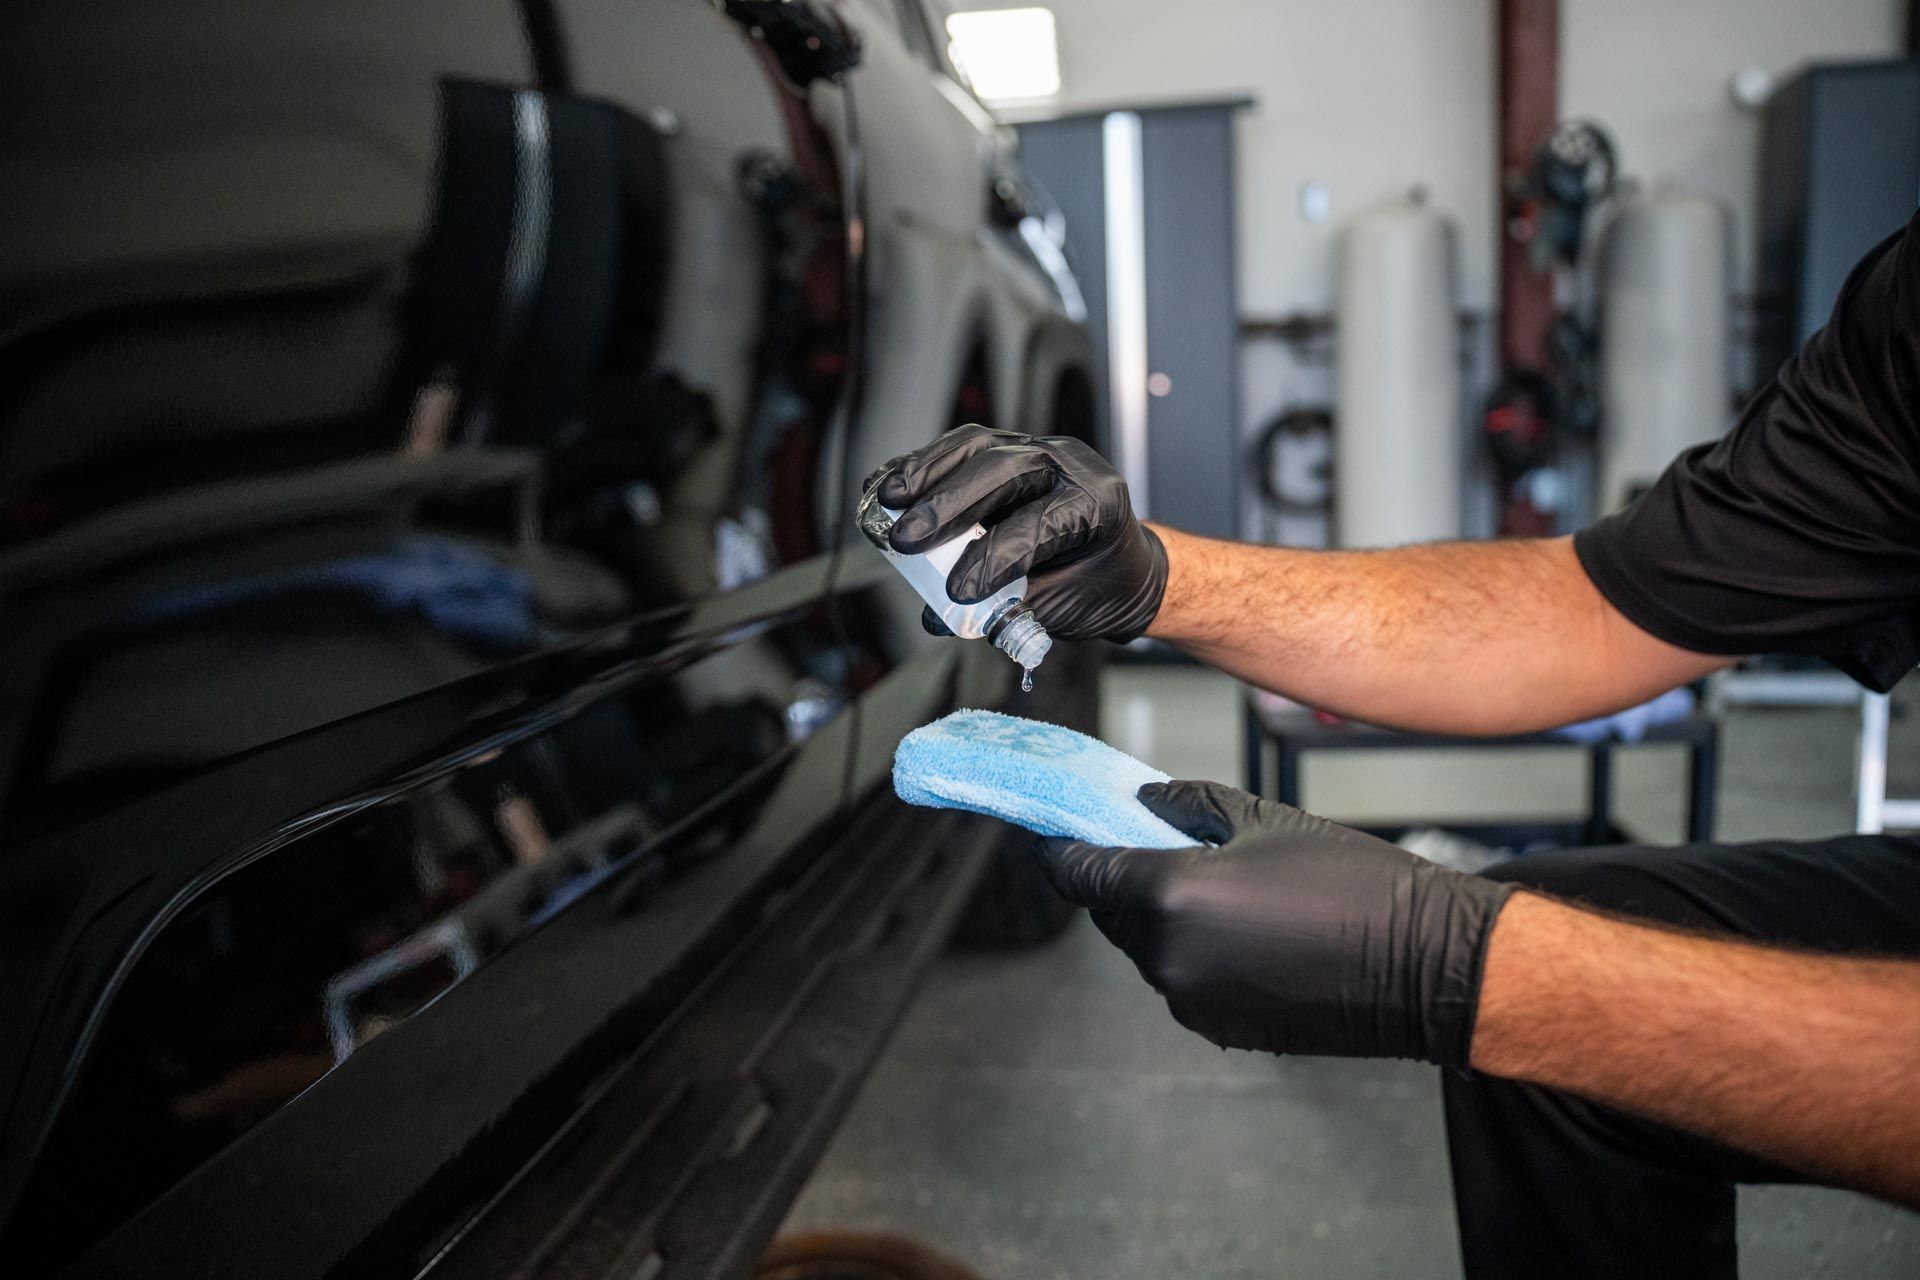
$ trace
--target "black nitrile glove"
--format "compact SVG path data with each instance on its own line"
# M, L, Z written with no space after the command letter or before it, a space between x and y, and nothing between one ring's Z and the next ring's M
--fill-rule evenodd
M961 533L978 521L988 532L965 549L949 574L947 592L958 603L976 603L1023 575L1030 577L1026 602L1049 633L1060 639L1106 638L1125 642L1141 634L1159 609L1167 581L1166 554L1159 540L1134 517L1123 478L1091 447L1067 437L1039 438L972 425L953 430L928 447L897 458L867 477L863 490L878 483L880 503L901 513L889 539L902 554L919 554Z
M1467 1066L1486 943L1497 915L1514 887L1437 867L1380 840L1221 784L1183 781L1141 788L1140 800L1178 829L1220 847L1175 850L1108 848L1058 839L1041 844L1042 866L1063 897L1088 908L1101 931L1130 956L1181 1024L1223 1047L1337 1056L1413 1058L1451 1066Z

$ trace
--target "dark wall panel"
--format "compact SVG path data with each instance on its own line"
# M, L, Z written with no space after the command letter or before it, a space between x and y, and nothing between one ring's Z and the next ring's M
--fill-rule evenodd
M1221 537L1238 536L1236 496L1239 465L1237 406L1237 335L1233 209L1232 108L1211 106L1143 112L1148 369L1169 379L1169 394L1149 398L1150 505L1153 517L1192 532Z
M1771 375L1809 335L1826 324L1843 281L1870 248L1911 219L1920 195L1920 63L1898 60L1812 67L1780 88L1765 108L1761 145L1757 375Z

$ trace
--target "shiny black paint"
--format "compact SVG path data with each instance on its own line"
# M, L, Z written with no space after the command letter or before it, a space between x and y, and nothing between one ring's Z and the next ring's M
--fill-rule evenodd
M615 689L529 737L510 730L392 794L355 798L307 832L180 896L180 908L148 940L95 1031L19 1215L34 1237L92 1239L381 1035L605 883L618 890L616 903L640 909L650 888L711 857L736 853L783 787L805 776L810 808L783 816L781 839L798 839L836 812L820 798L841 786L846 736L776 719L763 700L729 695L723 670L739 661L731 646L654 680L607 675ZM805 622L788 618L741 644L806 644Z
M275 1229L221 1244L231 1274L407 1271L461 1227L794 880L846 838L851 815L912 851L925 823L875 804L897 736L962 699L996 702L1011 686L996 655L956 653L920 635L917 601L868 554L838 547L860 418L863 284L858 132L848 89L701 0L457 4L112 2L10 12L0 60L0 566L0 1246L25 1276L89 1255L111 1272L118 1240L162 1240L184 1267L253 1206Z

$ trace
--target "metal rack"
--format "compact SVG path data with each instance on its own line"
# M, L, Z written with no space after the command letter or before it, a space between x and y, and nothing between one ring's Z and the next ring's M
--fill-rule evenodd
M1587 809L1585 814L1520 822L1493 820L1445 821L1444 828L1495 847L1614 844L1634 837L1616 824L1613 814L1614 751L1644 745L1684 745L1688 750L1686 836L1690 843L1711 841L1715 818L1720 748L1720 721L1713 714L1697 713L1685 719L1651 727L1633 743L1610 737L1589 744L1548 733L1479 738L1401 732L1348 723L1327 725L1309 716L1263 718L1249 698L1243 709L1248 790L1296 806L1301 800L1300 763L1309 752L1523 748L1585 753L1587 760ZM1380 833L1396 834L1418 820L1398 822L1389 828L1362 827Z
M1920 830L1920 798L1890 798L1886 793L1891 708L1889 695L1867 692L1850 677L1825 667L1817 669L1771 670L1738 670L1720 674L1710 684L1713 706L1833 707L1859 709L1860 721L1855 760L1855 830L1862 834L1878 833L1887 829Z

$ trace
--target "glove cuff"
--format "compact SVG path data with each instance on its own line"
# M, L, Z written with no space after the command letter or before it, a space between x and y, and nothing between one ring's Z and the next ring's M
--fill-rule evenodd
M1414 1056L1443 1066L1468 1067L1489 938L1499 913L1518 886L1437 868L1422 868L1430 873L1418 914L1419 922L1413 954L1423 959L1420 990L1413 1021L1417 1041Z
M1153 530L1136 522L1136 536L1143 542L1146 570L1132 599L1121 606L1121 623L1105 637L1115 643L1126 644L1142 635L1157 615L1163 602L1168 578L1168 559L1164 545Z

